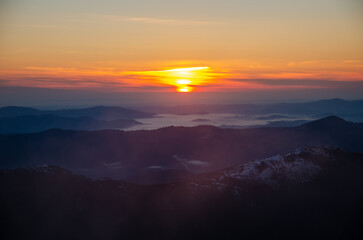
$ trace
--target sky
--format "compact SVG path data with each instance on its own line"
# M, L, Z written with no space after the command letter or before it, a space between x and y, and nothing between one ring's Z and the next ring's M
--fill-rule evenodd
M286 97L297 91L297 98L303 98L305 93L310 97L326 96L331 97L360 98L363 86L363 1L357 0L187 0L180 1L170 0L62 0L0 0L0 87L8 96L16 88L25 88L97 92L117 94L128 93L156 93L163 92L181 94L216 93L220 95L232 93L249 96L261 96L267 92L271 98Z

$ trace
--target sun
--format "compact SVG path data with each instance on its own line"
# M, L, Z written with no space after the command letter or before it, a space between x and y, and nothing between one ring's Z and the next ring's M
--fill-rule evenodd
M179 92L183 93L192 92L196 86L204 84L208 77L207 76L207 72L209 69L209 67L191 67L189 68L183 68L171 69L162 71L165 75L164 81L167 83L176 87L176 91Z
M182 87L178 87L177 90L178 92L185 93L190 92L194 89L192 87L188 86L180 86Z
M179 68L163 70L155 71L148 71L128 72L131 74L141 76L145 76L150 79L161 84L174 87L176 92L185 93L194 91L197 87L205 85L209 83L213 78L213 74L210 67L188 67L186 68Z

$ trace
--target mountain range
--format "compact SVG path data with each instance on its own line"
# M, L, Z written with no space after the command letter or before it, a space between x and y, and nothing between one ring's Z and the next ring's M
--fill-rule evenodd
M25 116L9 117L0 118L0 134L32 133L39 132L55 128L63 129L82 130L89 130L116 129L120 129L130 127L141 123L135 120L131 119L124 119L110 120L108 121L104 120L100 120L89 117L64 117L53 115L23 115Z
M363 152L363 130L360 124L351 123L339 118L331 116L326 118L310 122L297 127L237 129L223 129L212 126L182 127L170 127L149 131L122 131L118 130L84 131L75 131L54 129L39 133L0 136L0 168L13 168L36 165L57 165L84 175L97 178L108 177L116 179L124 179L129 178L136 182L146 182L142 178L147 176L148 183L169 182L169 171L185 171L179 176L188 176L195 173L209 172L273 155L285 153L301 146L311 146L328 145L337 146L349 151ZM161 179L161 175L166 176ZM155 176L154 181L151 176ZM174 182L175 177L171 177Z
M164 125L166 126L173 125L173 119L177 120L180 115L187 115L192 114L205 115L206 117L199 116L190 122L202 124L211 124L224 128L268 127L295 127L312 120L334 115L355 122L363 122L363 101L348 101L340 99L329 99L314 102L296 103L258 104L210 105L194 105L186 106L139 108L147 111L147 112L114 106L99 106L86 108L51 110L40 110L35 108L11 106L0 108L0 134L36 133L54 128L73 130L88 130L119 129L125 129L145 123L147 125L137 127L134 129L150 129L150 121L155 124L155 120L150 119L156 117L161 118L160 121L165 123L162 113L168 113L167 119L171 120ZM188 126L189 122L177 121L179 125L183 125ZM214 116L223 113L227 113L233 116ZM156 124L152 129L156 129L163 126ZM150 118L146 121L134 119ZM214 122L208 118L215 118Z
M99 106L87 108L73 109L47 110L41 110L27 107L11 106L6 107L0 108L0 118L7 117L15 117L27 115L54 115L64 117L70 117L74 118L81 117L88 117L96 119L105 120L130 119L152 117L154 114L115 106Z
M78 109L56 110L39 110L34 108L18 107L6 107L0 108L0 134L7 134L28 133L41 132L53 128L77 130L89 130L118 129L127 128L141 123L133 119L136 118L152 117L153 114L117 107L109 107L99 106L97 107Z
M314 118L321 118L333 115L346 119L350 121L361 122L363 121L363 100L359 100L349 101L337 98L333 99L330 99L308 102L285 103L263 104L209 104L187 105L164 107L149 107L140 108L152 112L162 113L185 114L197 114L220 113L226 113L241 114L251 116L257 116L257 119L261 119L261 115L266 115L271 114L273 118L277 116L290 117L285 115L304 116L308 116Z

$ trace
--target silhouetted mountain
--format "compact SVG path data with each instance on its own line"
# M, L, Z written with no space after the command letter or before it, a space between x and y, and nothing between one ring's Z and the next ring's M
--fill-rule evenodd
M209 119L200 118L192 120L192 122L200 122L203 123L212 121Z
M135 125L142 124L132 119L123 119L107 121L102 120L98 120L88 117L79 117L77 118L63 117L52 115L25 115L23 116L12 117L4 118L0 118L0 134L28 133L39 132L54 128L77 130L90 130L111 129L115 129L126 128Z
M39 115L43 113L43 111L32 108L25 107L11 106L7 106L9 107L4 107L0 108L0 118L5 117L13 117L27 115ZM47 112L43 114L48 114Z
M290 121L272 121L265 125L258 127L294 127L301 126L301 125L306 123L310 121L304 120L292 120Z
M107 130L91 132L52 130L40 133L8 136L0 136L0 168L48 164L64 167L91 177L109 177L120 179L138 175L145 169L155 166L172 170L186 170L192 173L207 172L290 151L300 146L321 145L331 145L338 146L350 151L363 152L363 129L357 127L353 124L340 119L332 118L320 120L299 127L283 128L224 129L211 126L185 127L170 127L149 131L131 131Z
M223 128L237 129L256 128L273 127L277 128L276 127L282 128L280 127L296 127L306 123L310 121L304 120L291 120L289 121L268 121L270 122L264 125L251 125L247 126L233 125L221 125L218 127Z
M337 115L341 117L350 117L349 119L354 117L361 118L363 117L363 100L349 101L344 100L340 99L327 99L313 102L299 103L281 103L262 106L258 111L269 113L282 113L298 115L306 115L318 117L323 117L331 115Z
M138 118L152 117L153 114L124 108L120 107L104 106L100 106L88 108L76 109L51 110L39 110L32 108L11 106L7 107L0 108L0 118L5 117L12 117L28 115L54 115L66 117L90 117L103 120L133 119Z
M300 128L304 129L317 131L322 132L328 132L333 131L331 132L335 134L339 132L340 133L346 134L350 132L353 132L358 130L358 126L354 123L348 122L343 119L339 118L335 116L330 116L325 118L313 121L302 125Z
M1 235L3 239L23 239L27 238L40 239L223 239L227 238L240 239L305 239L313 237L319 239L360 239L363 193L363 154L346 152L334 147L310 147L298 149L284 156L278 156L255 161L213 173L201 175L183 183L146 186L141 186L113 180L93 180L77 175L58 167L50 166L5 170L0 171L0 221L2 228Z
M256 117L257 120L269 120L284 119L290 119L291 117L283 115L279 115L275 114L274 115L262 116Z
M120 107L104 106L98 106L96 107L80 109L76 109L60 110L54 111L54 114L61 116L72 117L79 117L83 116L97 118L99 119L112 120L124 118L132 119L137 118L143 118L152 117L153 115L154 114L133 110L132 110Z

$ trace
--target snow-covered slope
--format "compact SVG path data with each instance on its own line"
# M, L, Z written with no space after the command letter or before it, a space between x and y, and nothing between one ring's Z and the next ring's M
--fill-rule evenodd
M266 187L276 188L282 185L292 185L308 182L314 179L319 173L325 164L334 162L334 154L343 150L335 147L323 146L325 147L302 147L297 149L293 152L288 153L284 155L279 155L264 159L254 161L222 170L214 173L205 175L202 177L194 179L190 182L191 187L197 190L217 188L219 190L231 190L238 195L242 191L247 191L247 186L251 188L251 184Z

